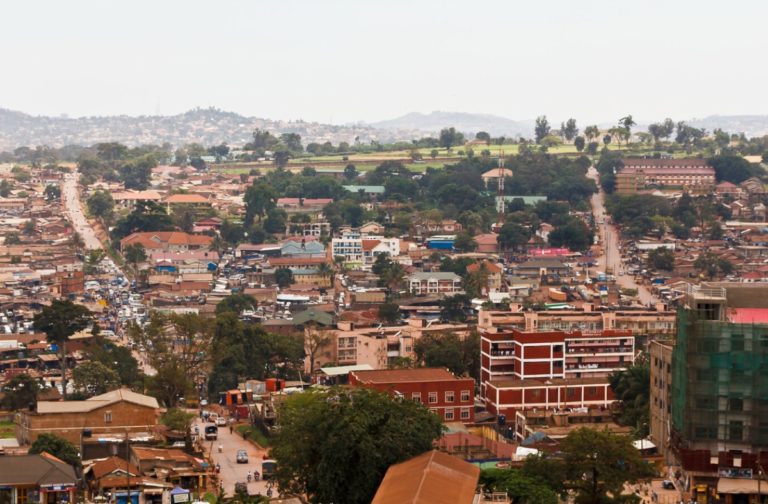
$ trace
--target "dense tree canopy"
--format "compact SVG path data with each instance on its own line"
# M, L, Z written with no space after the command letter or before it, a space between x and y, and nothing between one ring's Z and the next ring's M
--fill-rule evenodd
M343 502L352 504L370 503L389 465L409 459L431 449L433 441L441 435L443 427L440 419L423 406L410 400L396 400L383 393L363 388L349 390L332 388L324 391L315 391L289 396L279 410L280 428L275 439L272 453L277 461L277 483L283 491L306 494L311 503Z
M73 444L66 440L53 434L47 433L42 433L32 445L29 450L30 454L48 453L75 467L80 467L81 463L80 457L77 450Z

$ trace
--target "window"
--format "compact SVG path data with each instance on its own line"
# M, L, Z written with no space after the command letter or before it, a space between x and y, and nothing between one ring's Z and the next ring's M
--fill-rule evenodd
M728 426L729 440L736 441L741 441L743 438L743 421L730 421Z
M417 403L421 404L421 394L418 392L414 392L416 393L412 393L412 400Z
M744 345L744 334L732 334L731 339L731 351L744 351L745 346Z
M563 346L561 345L556 345L553 347L553 351L556 353L562 353L563 349Z
M452 409L446 409L444 415L445 421L454 420L454 410Z
M429 392L428 397L428 401L430 404L434 404L438 402L438 396L437 392Z
M461 393L461 402L466 402L470 401L470 397L471 395L469 390L462 390Z
M110 411L106 411L104 415L104 419L105 423L111 423L112 421L112 412Z
M462 408L460 413L460 417L462 420L466 420L470 419L470 410L466 408Z
M453 403L454 401L454 391L445 391L445 402L448 403Z
M698 426L694 428L694 437L699 440L713 439L717 439L717 428L715 427L702 426Z
M739 398L730 398L728 403L728 407L729 411L743 411L743 399Z
M588 387L587 390L587 394L591 396L597 395L596 394L597 392L597 388L595 387Z
M577 395L577 389L575 388L567 388L566 396L569 398L575 398Z

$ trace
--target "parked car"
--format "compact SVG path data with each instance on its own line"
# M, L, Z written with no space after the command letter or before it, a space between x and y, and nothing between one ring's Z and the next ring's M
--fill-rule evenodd
M227 421L225 417L219 416L216 421L216 425L222 427L220 426L225 426L227 425Z
M665 480L662 482L662 486L664 489L673 490L675 489L674 483L670 480Z
M235 483L235 487L234 489L236 494L247 494L248 492L248 487L246 482L237 482Z
M236 461L238 464L243 463L248 463L248 456L246 451L244 450L238 450L236 456Z

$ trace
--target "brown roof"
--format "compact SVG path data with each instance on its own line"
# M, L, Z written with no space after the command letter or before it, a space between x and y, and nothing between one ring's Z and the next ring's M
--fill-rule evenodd
M103 460L100 460L91 466L91 472L95 478L99 479L108 474L114 473L119 471L124 474L127 472L133 476L139 475L140 471L138 467L130 464L125 460L119 457L114 456Z
M84 413L122 401L128 402L142 406L155 409L159 408L157 400L153 397L133 392L127 389L119 389L98 395L82 401L37 401L37 414L60 413Z
M471 504L474 498L480 472L479 467L447 454L434 450L401 463L390 466L371 504Z
M481 263L475 263L471 264L467 267L467 271L471 273L479 270L482 264L484 265L487 272L490 273L502 273L502 268L496 264L489 261L484 261Z
M414 369L388 369L365 371L354 371L353 373L361 382L370 383L393 383L416 382L451 381L459 379L445 368L416 368Z
M706 160L697 158L675 159L634 158L624 158L623 163L624 167L655 168L679 168L702 167L706 167L711 168Z
M299 265L317 265L329 262L325 256L318 257L316 256L314 257L278 258L269 258L268 261L271 266L277 267L296 264Z
M487 383L497 388L534 388L546 386L569 386L592 385L604 385L609 383L608 377L592 377L588 378L557 378L545 380L529 379L510 379L492 380Z
M365 251L370 251L372 250L381 243L381 242L382 241L373 239L371 240L367 239L363 239L362 242L362 249Z
M73 467L47 453L37 455L9 456L0 456L0 486L13 486L21 484L32 485L76 485L77 479Z

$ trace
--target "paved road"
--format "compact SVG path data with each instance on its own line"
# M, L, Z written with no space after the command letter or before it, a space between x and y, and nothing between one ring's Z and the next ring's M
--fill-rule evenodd
M66 175L61 188L66 213L75 230L82 238L87 250L105 249L83 212L82 206L77 188L78 184L79 172L75 171ZM139 352L133 349L132 353L144 373L150 376L156 375L156 371L147 362L146 356L142 356ZM125 277L125 273L107 255L106 259L112 267L113 267ZM119 344L126 345L130 344L126 338L122 338L115 341Z
M83 212L77 189L78 172L76 171L66 175L62 187L62 195L67 214L75 229L82 238L87 250L103 249L103 246L88 222Z
M261 464L264 458L266 451L245 440L235 432L231 435L228 427L219 427L218 441L204 441L205 451L211 453L215 464L220 464L221 468L220 474L225 493L229 495L234 495L234 486L236 482L246 482L248 470L262 473ZM253 495L259 493L266 495L268 483L262 480L248 484L249 494ZM246 450L248 454L248 464L237 464L236 459L237 450ZM198 416L195 422L201 433L204 432L204 424ZM218 452L218 443L222 445L223 449L221 453Z
M624 274L625 269L622 263L618 230L610 223L606 213L604 203L605 195L598 183L599 192L592 195L591 204L593 213L596 223L602 248L602 254L597 259L598 267L604 271L606 266L611 267L617 279L617 283L620 287L637 290L640 303L645 305L654 304L658 301L645 286L637 284L632 276ZM591 166L587 175L597 183L598 175L597 170Z

